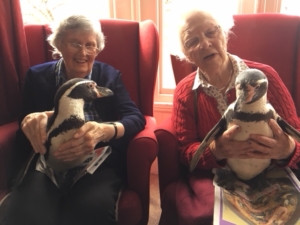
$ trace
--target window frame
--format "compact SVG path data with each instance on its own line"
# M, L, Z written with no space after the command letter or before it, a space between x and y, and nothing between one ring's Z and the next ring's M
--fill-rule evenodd
M154 98L154 105L159 105L159 107L172 105L173 96L174 88L163 88L163 76L164 70L163 65L166 65L167 56L164 55L163 44L164 29L163 28L163 18L164 2L167 0L150 0L152 1L144 0L108 0L110 18L121 19L126 19L130 20L141 21L149 19L153 21L156 25L158 30L160 47L159 52L159 63L158 67L156 84ZM238 0L238 13L260 13L269 12L280 13L281 7L281 0ZM169 57L170 62L171 64L171 60Z

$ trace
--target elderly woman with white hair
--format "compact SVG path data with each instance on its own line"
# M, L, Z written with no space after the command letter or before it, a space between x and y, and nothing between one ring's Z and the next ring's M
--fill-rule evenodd
M72 15L60 21L52 27L52 33L48 38L49 43L54 47L53 56L62 58L54 61L31 67L26 75L23 94L23 104L20 121L21 126L17 133L17 154L24 162L33 150L36 154L26 166L26 173L22 172L22 181L17 183L2 205L0 223L2 225L15 225L19 224L30 225L83 225L110 225L117 224L117 203L123 185L126 180L126 150L131 139L140 131L144 129L145 123L145 118L137 108L131 99L121 79L121 72L109 65L94 60L104 47L105 39L98 19L94 20L82 15ZM53 112L54 97L57 89L64 83L73 78L82 78L95 81L99 86L106 87L113 91L114 95L109 97L103 98L90 104L85 104L84 110L86 123L75 133L72 139L60 145L54 156L63 161L71 161L81 157L89 155L97 148L109 145L113 151L92 174L86 174L78 180L74 179L89 162L84 162L80 165L67 171L63 177L63 185L58 187L52 182L50 169L42 165L39 156L45 154L46 126L49 117ZM54 174L54 178L59 177Z
M252 65L247 64L240 58L227 52L227 42L231 27L234 25L232 14L230 19L218 19L218 15L214 16L210 12L193 9L184 14L179 25L179 41L184 59L196 66L197 70L184 78L177 86L174 92L172 119L179 143L179 155L181 163L188 169L192 158L202 140L220 119L229 104L236 100L235 79L238 74ZM233 126L212 142L202 155L193 172L186 173L169 187L169 195L162 195L162 213L159 225L176 224L187 225L212 224L214 203L213 168L226 168L226 158L255 158L260 159L271 158L277 165L297 168L297 164L300 160L300 144L284 133L274 119L270 120L269 124L274 134L273 138L251 134L251 139L246 141L237 141L233 140L234 135L241 131L241 127ZM300 126L293 101L288 91L276 72L272 69L268 69L266 74L269 80L268 99L279 114L292 125L300 131Z

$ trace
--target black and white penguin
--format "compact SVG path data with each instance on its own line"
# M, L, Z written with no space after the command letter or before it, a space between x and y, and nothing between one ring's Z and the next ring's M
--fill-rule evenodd
M80 78L74 78L63 84L57 91L54 101L54 114L49 118L46 129L47 133L46 147L47 151L44 156L45 160L49 167L53 169L54 172L62 172L79 165L86 160L90 156L86 156L69 162L65 162L54 157L53 154L61 144L71 139L78 128L79 128L85 123L84 110L84 106L85 102L89 102L99 98L113 95L113 92L109 89L105 87L99 87L94 81Z
M229 106L220 120L205 137L193 157L190 164L190 171L194 170L203 152L212 141L221 135L227 129L232 126L238 125L242 128L240 132L235 135L234 140L244 141L249 139L250 134L259 134L270 137L273 137L273 133L267 122L271 118L275 119L284 132L290 135L295 139L300 142L300 133L279 116L271 105L267 100L268 79L262 71L255 69L247 69L238 75L235 83L237 100L231 104ZM228 158L226 163L239 179L247 181L262 173L271 163L271 159L244 159Z

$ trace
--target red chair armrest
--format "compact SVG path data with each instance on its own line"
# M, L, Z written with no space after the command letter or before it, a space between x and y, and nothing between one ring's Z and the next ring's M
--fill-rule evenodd
M155 133L159 147L158 157L159 179L160 192L160 196L162 196L165 189L169 184L175 181L179 177L180 173L180 164L178 151L178 147L177 136L174 129L172 124L171 117L169 118L159 125L155 131Z
M118 206L120 210L118 210L118 225L138 224L141 225L140 221L142 220L142 208L140 199L138 195L134 191L128 190L126 187L122 192L122 193L119 200L119 204Z
M154 132L154 130L156 127L156 121L153 117L149 116L145 116L146 120L146 126L144 130L137 134L131 142L128 148L127 157L128 190L129 189L137 193L141 200L143 212L142 220L140 224L147 224L149 213L149 200L150 174L151 166L157 155L158 150L158 146Z

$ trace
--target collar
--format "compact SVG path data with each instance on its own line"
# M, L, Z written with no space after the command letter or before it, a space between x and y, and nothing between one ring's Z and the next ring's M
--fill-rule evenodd
M234 87L235 79L238 74L242 71L248 68L248 67L242 59L235 55L232 55L228 53L227 54L233 66L233 75L230 82L228 89L228 90ZM208 83L204 77L204 75L198 67L196 74L193 85L192 90L195 90L201 87L205 90L207 90L212 87L216 88L215 87L209 83Z
M67 81L63 68L64 67L63 58L62 58L57 62L55 70L56 76L56 86L60 86L61 85ZM92 70L83 78L86 79L91 80Z

